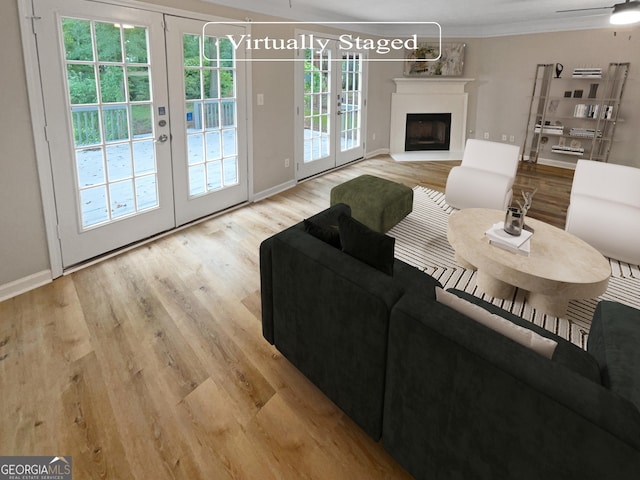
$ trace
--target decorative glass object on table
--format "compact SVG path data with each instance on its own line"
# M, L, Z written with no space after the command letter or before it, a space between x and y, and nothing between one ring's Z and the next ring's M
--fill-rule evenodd
M507 210L504 222L504 231L509 234L514 236L518 236L521 234L524 223L524 216L520 208L514 207L509 207Z
M504 223L504 228L505 232L511 235L518 236L520 235L524 226L524 219L530 207L531 207L532 199L537 190L537 188L530 192L521 192L524 199L524 204L517 200L518 207L509 207L506 213Z

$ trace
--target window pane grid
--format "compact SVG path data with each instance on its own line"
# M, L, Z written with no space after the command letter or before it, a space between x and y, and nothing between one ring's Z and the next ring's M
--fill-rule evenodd
M79 214L83 229L99 226L158 206L157 173L153 141L143 139L153 139L153 122L151 80L151 70L148 58L147 28L129 25L125 26L82 19L65 17L61 21L63 30L67 77L68 105L72 118L77 182L79 191Z
M238 184L237 163L236 70L233 46L229 39L189 34L184 34L183 41L185 80L185 100L186 104L188 176L189 193L191 197L205 194Z

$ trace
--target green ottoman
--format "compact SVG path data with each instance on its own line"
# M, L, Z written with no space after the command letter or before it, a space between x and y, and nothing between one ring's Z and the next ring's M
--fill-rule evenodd
M330 204L344 203L350 206L353 217L373 230L385 233L412 211L413 199L413 190L405 185L369 175L363 175L332 188L330 195Z

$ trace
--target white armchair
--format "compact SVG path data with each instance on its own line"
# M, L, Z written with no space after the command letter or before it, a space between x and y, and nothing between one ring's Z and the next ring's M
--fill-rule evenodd
M455 208L460 209L475 207L480 208L506 209L510 204L512 197L512 188L517 171L520 150L518 146L476 139L468 139L465 148L461 165L452 168L446 181L445 195L447 204Z
M573 180L565 228L566 231L575 235L587 242L607 257L633 264L640 264L640 169L632 167L586 160L578 160Z

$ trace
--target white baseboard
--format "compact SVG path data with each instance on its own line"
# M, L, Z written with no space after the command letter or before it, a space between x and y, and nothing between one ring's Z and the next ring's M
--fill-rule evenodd
M52 282L52 274L50 270L45 270L0 286L0 302L14 297L34 289Z
M290 180L290 181L277 185L266 190L260 192L254 193L253 201L256 202L264 199L287 190L295 186L298 183L294 180Z
M366 152L365 157L363 158L367 159L380 155L388 155L391 151L387 148L382 148L370 152Z
M538 161L539 164L550 166L553 166L566 169L575 170L576 166L576 163L569 162L565 162L556 160L541 158L539 158Z
M568 162L550 159L539 157L537 163L543 165L552 166L566 169L575 170L577 164L573 162ZM525 156L525 160L528 160L528 156Z

